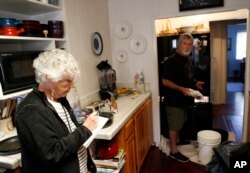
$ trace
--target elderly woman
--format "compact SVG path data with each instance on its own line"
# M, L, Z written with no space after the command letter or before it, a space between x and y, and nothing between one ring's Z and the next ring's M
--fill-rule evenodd
M22 173L79 173L96 172L96 168L90 156L89 150L82 145L91 136L91 132L97 127L98 117L94 113L89 116L82 125L78 124L69 103L65 97L72 87L74 78L79 72L78 66L73 56L62 50L57 49L55 50L47 51L42 53L34 60L33 65L35 69L36 78L38 85L25 98L18 106L16 113L16 127L22 150Z

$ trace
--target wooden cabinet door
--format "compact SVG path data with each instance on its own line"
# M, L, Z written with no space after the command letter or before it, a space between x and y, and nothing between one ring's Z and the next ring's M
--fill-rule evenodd
M145 140L146 150L147 152L152 145L153 143L153 125L152 118L153 120L152 115L152 99L148 99L145 104L144 113L146 118L145 119L145 129L146 138Z
M138 171L139 171L144 159L145 155L146 155L145 140L147 134L145 134L145 122L144 118L145 118L144 114L144 110L143 107L137 111L134 116L135 122L135 131L136 147L137 159Z
M137 171L137 167L136 152L135 135L135 129L134 118L132 117L125 125L123 129L124 135L123 141L124 140L125 140L124 145L124 150L126 154L125 158L126 162L122 172L125 173L136 173Z
M124 148L126 153L126 157L125 155L126 161L125 166L123 170L123 173L135 173L137 172L136 155L136 150L135 135L133 134L126 140L125 144L125 148Z

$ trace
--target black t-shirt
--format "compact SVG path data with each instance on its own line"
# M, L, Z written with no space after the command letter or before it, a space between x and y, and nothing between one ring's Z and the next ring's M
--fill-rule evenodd
M175 52L168 58L164 64L163 77L163 79L167 79L171 81L180 86L188 88L195 88L195 81L194 70L191 62L188 57L181 56L181 55L176 52ZM194 101L193 97L185 96L182 92L175 90L174 90L168 87L165 87L165 100L167 105L172 106L184 108L193 105Z

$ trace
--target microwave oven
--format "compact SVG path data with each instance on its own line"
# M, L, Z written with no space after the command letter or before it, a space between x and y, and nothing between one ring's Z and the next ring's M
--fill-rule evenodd
M36 82L35 79L35 73L33 67L33 60L43 51L14 51L10 52L0 52L0 83L1 81L0 90L0 100L1 100L15 96L18 96L18 94L23 95L21 94L26 94L28 90L32 90L31 89Z

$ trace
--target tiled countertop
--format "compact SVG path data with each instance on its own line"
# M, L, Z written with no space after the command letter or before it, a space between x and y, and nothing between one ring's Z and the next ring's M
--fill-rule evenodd
M146 93L138 95L137 97L133 98L131 95L127 96L120 97L117 99L118 111L114 116L113 122L112 125L99 131L96 137L98 139L102 139L111 140L119 131L125 124L133 114L144 102L148 98L151 96L151 92L146 92ZM10 169L14 169L21 165L21 154L20 153L7 156L0 156L0 168ZM4 137L0 138L0 141L12 136L16 136L16 131L15 129L5 134Z

